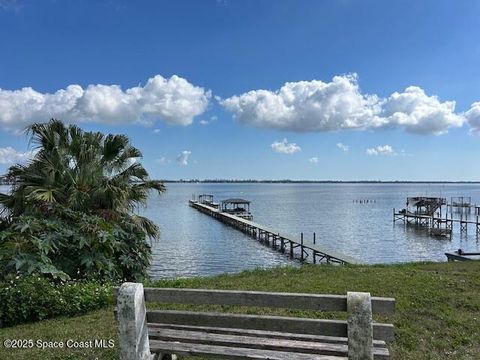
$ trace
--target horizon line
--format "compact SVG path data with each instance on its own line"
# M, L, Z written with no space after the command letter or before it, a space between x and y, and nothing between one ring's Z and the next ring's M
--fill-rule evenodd
M298 180L288 179L159 179L157 180L166 183L410 183L433 184L480 184L480 180L465 181L461 180L314 180L302 179Z

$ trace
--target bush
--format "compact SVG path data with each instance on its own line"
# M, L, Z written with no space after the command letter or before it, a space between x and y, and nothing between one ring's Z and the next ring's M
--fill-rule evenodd
M0 281L9 274L17 274L28 275L34 273L44 274L56 279L90 279L142 281L147 275L146 271L150 260L150 248L146 241L144 231L128 217L119 217L114 221L110 221L101 217L67 209L57 205L42 217L24 215L13 218L9 225L0 232Z
M100 308L113 303L112 285L92 281L81 281L53 282L40 275L35 274L25 277L18 276L0 283L0 327L41 320L57 316L72 316L82 314L92 310Z

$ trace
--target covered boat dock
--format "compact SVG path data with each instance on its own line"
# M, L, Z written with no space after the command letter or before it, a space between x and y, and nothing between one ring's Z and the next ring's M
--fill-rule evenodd
M251 220L254 218L250 212L250 201L244 199L238 198L231 198L221 201L221 210L222 212L237 216L244 219Z

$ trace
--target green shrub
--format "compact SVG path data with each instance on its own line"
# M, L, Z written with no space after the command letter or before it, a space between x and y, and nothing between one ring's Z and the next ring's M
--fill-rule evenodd
M128 217L118 217L115 222L107 220L99 216L66 209L57 205L42 217L21 215L12 219L10 223L0 233L0 281L9 274L17 274L28 275L34 273L41 273L57 279L92 279L142 281L147 275L146 271L150 260L150 248L145 239L145 235L141 228Z
M54 282L39 275L34 274L25 277L18 276L0 283L0 326L10 326L22 323L36 321L57 316L72 316L85 313L92 310L100 308L113 303L112 286L108 284L102 284L98 282L76 281Z

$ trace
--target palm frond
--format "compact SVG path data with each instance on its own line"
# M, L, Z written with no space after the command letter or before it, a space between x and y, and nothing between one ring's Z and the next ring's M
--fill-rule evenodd
M149 238L154 239L158 239L158 238L160 234L160 230L159 228L154 222L147 218L139 215L133 214L135 215L131 215L131 218L135 224L137 224L145 233Z

